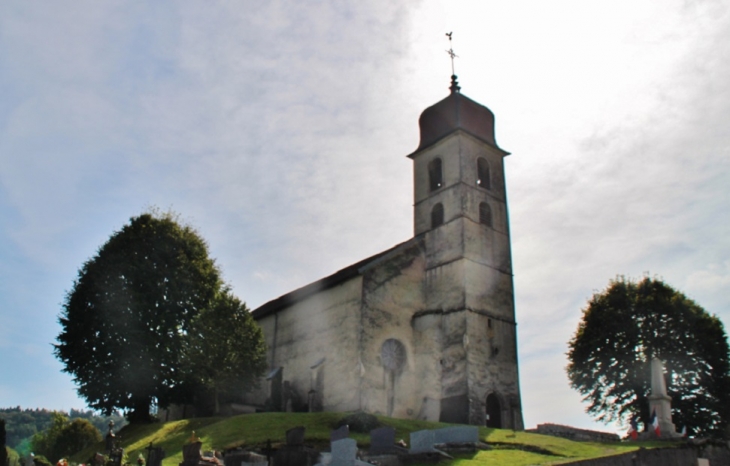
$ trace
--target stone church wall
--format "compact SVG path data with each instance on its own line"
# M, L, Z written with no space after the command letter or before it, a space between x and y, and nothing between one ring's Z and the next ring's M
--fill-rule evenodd
M494 228L491 228L473 221L467 221L464 226L464 234L465 240L464 255L474 261L497 270L503 271L509 275L511 270L511 260L510 253L509 238L507 234ZM492 211L494 222L497 222L496 213L499 209L493 206Z
M425 262L422 239L417 239L404 245L389 256L371 265L363 273L362 342L363 375L362 379L363 409L369 412L403 418L431 418L434 402L440 397L435 382L439 377L437 364L438 352L438 329L430 322L425 322L417 330L413 324L414 310L424 308L424 274ZM401 345L404 352L401 359L391 362L384 349L388 344Z
M516 327L511 322L470 311L467 314L468 342L467 365L470 400L469 421L473 424L484 424L486 417L486 405L487 397L493 394L499 401L501 409L500 415L503 428L523 429L520 407L516 347Z
M446 312L442 315L443 348L440 362L442 374L441 381L441 391L442 401L439 421L448 422L468 423L467 413L468 409L468 388L466 375L467 367L467 347L466 342L467 323L465 319L466 313L462 310Z
M514 319L512 285L512 277L493 268L471 261L464 261L463 265L467 279L464 288L466 296L466 308L481 312L511 321Z
M258 320L264 332L271 368L282 367L282 380L284 384L288 382L292 395L292 409L301 409L312 400L316 410L339 411L357 410L359 406L358 373L358 338L360 319L361 276L357 276L335 287L323 290L275 313ZM260 390L249 397L248 402L262 406L270 395L270 382L264 381ZM314 399L310 400L309 390L315 390Z

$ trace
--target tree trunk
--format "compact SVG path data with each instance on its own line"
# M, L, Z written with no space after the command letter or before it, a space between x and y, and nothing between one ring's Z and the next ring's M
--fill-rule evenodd
M219 392L218 387L214 387L214 413L217 417L220 413L219 394Z
M149 423L153 420L150 415L150 408L151 402L150 398L147 397L143 398L135 399L132 411L129 413L128 418L129 422L133 424L138 424Z

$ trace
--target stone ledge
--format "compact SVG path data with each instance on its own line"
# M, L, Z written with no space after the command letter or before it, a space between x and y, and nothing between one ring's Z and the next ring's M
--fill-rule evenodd
M575 441L610 442L617 442L621 440L617 434L576 428L557 424L545 423L547 424L538 424L536 429L527 429L526 432L541 434L564 438Z

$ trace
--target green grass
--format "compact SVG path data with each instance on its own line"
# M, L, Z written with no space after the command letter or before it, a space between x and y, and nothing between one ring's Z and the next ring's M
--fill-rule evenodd
M164 449L167 454L162 466L175 466L182 461L182 447L190 438L193 431L203 444L203 450L223 450L236 447L253 448L262 447L269 439L275 447L284 443L286 429L296 426L306 427L305 443L319 449L328 448L330 432L338 420L344 417L344 413L258 413L225 418L203 418L145 425L127 425L119 433L129 463L134 463L141 452L146 456L146 449L151 443ZM608 444L585 442L575 442L560 438L508 430L480 428L480 438L493 446L492 450L460 455L451 460L439 464L447 466L535 465L548 465L623 453L643 447L669 446L665 443L629 442ZM396 428L396 439L408 440L411 431L443 427L449 424L378 417L381 423ZM86 463L96 451L103 451L102 443L70 457L71 462ZM367 448L369 444L369 434L350 433L360 448Z

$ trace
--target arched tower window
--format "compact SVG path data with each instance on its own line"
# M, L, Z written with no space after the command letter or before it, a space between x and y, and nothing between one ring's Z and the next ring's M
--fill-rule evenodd
M492 211L487 202L482 202L479 206L479 222L484 225L491 227L493 226L492 215Z
M428 166L429 176L429 183L430 191L434 191L442 187L443 185L442 166L442 162L440 158L435 158L430 162Z
M431 211L431 228L433 229L443 224L444 222L444 209L442 203L438 203L434 205Z
M485 189L491 189L490 169L488 163L486 159L482 157L477 159L477 185Z

